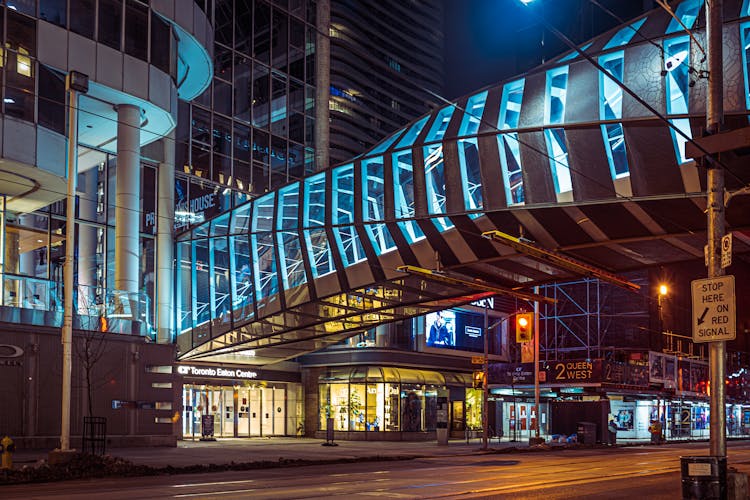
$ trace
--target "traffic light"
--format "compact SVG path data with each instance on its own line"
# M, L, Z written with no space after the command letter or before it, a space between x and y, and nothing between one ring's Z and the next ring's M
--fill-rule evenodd
M477 389L482 388L483 388L484 376L484 375L483 371L474 371L472 380L473 382L473 388Z
M534 313L530 312L520 313L516 315L516 339L518 343L530 342L533 340L534 328Z

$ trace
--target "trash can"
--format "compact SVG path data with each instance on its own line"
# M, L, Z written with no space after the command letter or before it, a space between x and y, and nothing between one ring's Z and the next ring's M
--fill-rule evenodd
M579 443L588 444L596 444L596 424L592 422L577 422L577 439Z
M682 499L699 499L703 500L727 498L727 457L707 456L694 456L690 457L681 457Z

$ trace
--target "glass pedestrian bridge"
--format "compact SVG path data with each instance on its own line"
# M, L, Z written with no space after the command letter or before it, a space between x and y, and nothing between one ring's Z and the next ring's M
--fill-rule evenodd
M499 288L520 289L573 277L571 273L480 236L493 229L523 238L614 273L701 258L705 241L705 171L685 155L685 146L705 121L704 81L692 82L693 40L684 30L686 26L702 36L701 0L684 0L675 10L684 28L660 9L591 41L579 51L568 53L521 77L476 92L421 117L351 162L296 180L179 235L177 245L177 337L182 359L231 360L265 364L317 350L377 325L476 300L488 294L460 284L430 280L397 271L403 265L442 270ZM739 42L725 48L726 74L745 75L726 91L725 118L732 129L747 126L750 97L746 67L750 29L747 1L725 23L725 35ZM746 160L740 153L724 157L728 189L737 189L750 181ZM750 226L746 197L738 197L727 213L728 230L747 230ZM624 81L638 98L622 90ZM738 252L749 251L742 242Z

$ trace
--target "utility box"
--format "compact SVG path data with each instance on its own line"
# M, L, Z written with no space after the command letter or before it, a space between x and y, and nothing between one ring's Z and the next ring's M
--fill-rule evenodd
M687 500L698 499L703 500L718 499L727 499L727 457L707 456L693 456L691 457L681 457L681 467L682 499Z
M577 422L577 442L585 444L596 444L597 438L597 424L592 422Z

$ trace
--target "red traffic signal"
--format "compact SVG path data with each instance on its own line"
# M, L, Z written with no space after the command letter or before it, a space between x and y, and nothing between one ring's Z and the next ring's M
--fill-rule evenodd
M520 313L516 315L516 339L518 343L529 342L533 341L534 325L534 313L529 312L527 313Z

